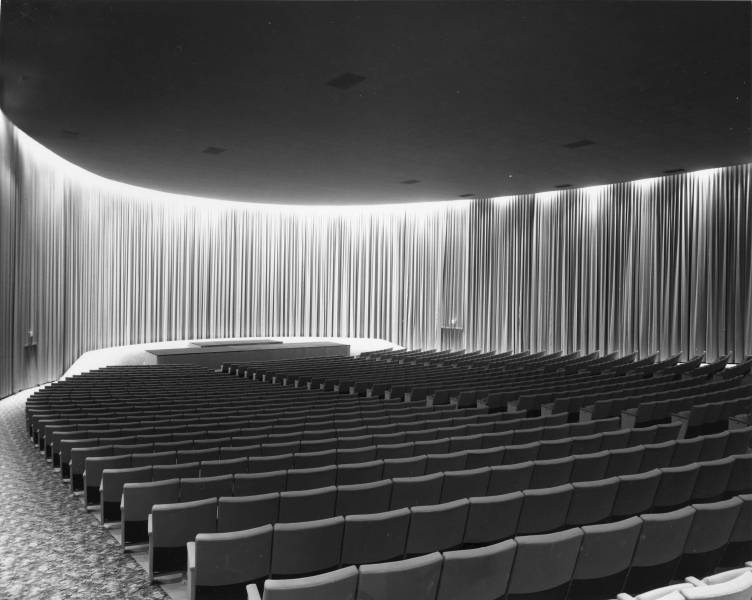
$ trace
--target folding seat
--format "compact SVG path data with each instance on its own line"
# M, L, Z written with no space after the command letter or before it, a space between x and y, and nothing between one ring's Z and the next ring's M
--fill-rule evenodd
M583 537L568 596L574 600L598 600L614 595L623 589L635 548L637 544L642 526L642 520L636 516L619 522L596 525L586 525L582 527Z
M614 433L621 430L621 421L620 417L611 417L609 418L604 418L592 421L594 428L591 433Z
M316 598L325 598L329 600L351 600L355 599L358 577L358 569L354 566L350 566L317 575L299 578L279 579L267 579L264 585L263 600L302 600ZM261 600L257 585L249 585L246 589L247 596L243 596L243 600Z
M611 450L609 451L609 458L607 468L604 475L607 477L614 476L631 475L639 472L640 466L644 451L644 446L639 445L633 447Z
M377 445L376 458L381 459L404 458L413 456L414 447L414 443L410 442L402 442L404 443L387 444Z
M727 483L726 492L729 494L745 494L752 493L752 454L736 455L731 473Z
M474 468L488 466L488 467L501 465L503 461L504 448L500 447L496 447L494 448L486 448L479 450L469 450L466 454L466 469Z
M281 470L268 472L244 474L244 473L234 475L234 495L239 496L245 496L285 491L287 488L287 470Z
M725 456L725 450L729 436L729 431L724 431L717 433L703 436L703 444L699 459L701 461L715 460Z
M279 493L270 493L247 496L219 497L218 502L217 531L221 532L238 531L262 526L268 524L277 523L279 511Z
M120 520L120 504L123 486L126 483L148 482L152 480L152 467L146 466L144 467L133 467L121 469L105 469L102 473L102 479L100 485L100 517L103 523L111 522Z
M465 469L467 456L466 452L457 452L442 454L428 454L425 469L425 473L431 473L447 471L455 471Z
M512 445L513 431L496 431L493 433L484 434L482 448L498 448L504 446Z
M464 600L470 598L474 600L495 600L505 596L516 549L516 540L507 540L502 542L479 548L445 552L437 596L437 600Z
M516 538L517 548L508 589L507 600L529 600L533 598L546 598L546 600L564 600L573 574L583 535L582 529L575 528L552 534L520 536Z
M699 464L699 469L692 496L693 502L712 502L722 499L725 494L728 482L734 466L735 459L732 455L727 457L713 461L704 462Z
M178 479L138 483L124 483L121 504L121 529L123 545L148 542L148 534L147 521L153 505L158 504L177 503L179 498L180 483Z
M337 464L337 449L332 449L315 452L299 452L293 455L293 468L298 469L308 469L328 466Z
M410 509L411 515L405 552L408 556L428 553L434 551L447 550L460 547L463 541L469 506L469 501L465 498L449 502L427 506L415 506Z
M628 446L643 444L641 445L654 444L657 430L657 426L650 426L652 427L633 428L629 430L629 439Z
M228 435L223 437L212 438L198 439L194 440L194 448L198 450L215 448L219 448L223 446L229 446L231 442L231 438Z
M429 554L399 561L386 562L375 564L362 565L359 569L358 592L358 598L373 600L411 600L435 598L437 591L443 559L439 552Z
M82 475L84 492L85 505L99 504L100 500L100 488L102 477L102 472L106 469L121 469L131 467L131 455L87 457L84 463L84 470Z
M483 434L476 434L456 436L450 438L449 449L450 452L454 452L478 449L482 448L483 438Z
M341 559L342 565L361 564L379 562L401 558L404 554L411 514L408 508L399 509L368 514L358 514L346 516L344 530Z
M364 514L385 511L389 510L392 490L392 483L389 479L367 483L337 486L337 494L334 515L341 515Z
M683 578L693 574L712 573L719 565L736 523L743 503L742 498L735 497L730 499L713 503L694 504L695 513L687 539L684 546L684 552L675 574L674 578Z
M667 585L671 580L681 558L695 512L694 507L688 506L675 511L659 514L645 514L641 516L643 524L628 576L624 586L625 591L633 594L639 591Z
M287 491L280 494L279 516L278 520L282 523L298 522L328 518L334 515L337 492L337 487L332 486L302 491Z
M195 540L187 543L187 586L191 600L202 600L206 598L246 599L246 585L265 579L270 569L273 529L270 524L258 528L228 533L202 533L197 535Z
M529 487L534 469L535 464L532 460L511 465L494 466L490 467L490 473L487 494L494 495L523 490Z
M154 443L142 442L141 443L125 444L113 444L113 455L119 455L137 453L146 453L153 452L154 448Z
M539 442L531 442L529 444L506 446L503 459L505 465L514 464L529 461L536 460L540 446Z
M474 407L477 405L477 391L473 390L469 390L460 392L457 401L457 408L461 408Z
M601 448L603 434L595 433L585 436L571 437L572 442L570 450L571 454L582 454L598 452Z
M660 468L669 467L672 458L676 443L671 441L649 444L644 445L643 458L641 462L640 471L645 471Z
M376 460L376 453L377 449L375 445L371 445L358 448L341 448L337 450L336 459L337 465L361 463Z
M223 447L220 450L220 458L223 460L232 459L240 457L246 458L252 456L261 456L261 446L257 444L258 445L242 445Z
M152 581L158 574L186 570L187 566L186 543L194 540L197 534L217 532L217 498L210 498L196 501L153 505L149 520L149 576Z
M675 446L671 461L669 466L683 466L698 461L703 443L703 438L699 437L693 437L695 438L680 439L675 442Z
M378 460L371 461L352 464L342 464L337 466L336 475L336 485L346 485L364 483L376 481L382 478L384 461Z
M539 451L537 457L540 460L544 460L567 457L571 454L572 441L571 438L561 438L563 439L544 440L539 443Z
M287 442L282 442L276 443L264 442L262 445L262 454L265 456L269 456L288 455L297 452L299 449L300 441L289 441Z
M463 498L469 498L475 496L485 496L488 486L490 474L490 468L486 467L479 468L445 472L443 482L440 501L445 502Z
M724 454L728 456L748 453L750 448L750 439L752 435L752 426L729 430Z
M337 476L337 465L330 465L316 468L298 469L289 469L287 472L287 491L305 490L335 485Z
M420 429L405 431L405 442L415 442L432 440L436 438L436 429L432 428L430 429Z
M393 478L392 494L390 508L393 509L423 505L435 504L439 502L443 480L443 473L435 473L418 477L402 478Z
M152 480L156 481L175 478L200 477L200 462L192 462L194 463L175 464L155 465L152 467Z
M175 465L177 456L176 451L163 451L165 452L141 453L135 453L131 455L131 466L162 465Z
M631 435L630 430L623 429L625 430L620 430L610 431L602 433L600 450L609 450L624 449L630 446L635 446L640 444L631 444L630 439Z
M377 433L373 434L373 443L376 447L404 444L405 442L405 435L404 431L395 431L397 432L383 433Z
M619 481L619 487L612 511L612 515L615 519L637 515L652 509L656 493L660 484L662 473L658 468L642 473L621 476L617 477Z
M580 526L600 523L610 520L619 486L619 479L615 477L591 481L576 482L572 483L573 490L566 521L566 526Z
M192 439L169 441L171 442L165 442L155 443L153 451L154 453L175 452L182 450L189 450L193 449L193 438L194 434L189 434Z
M547 488L561 485L570 481L570 477L575 457L569 456L567 457L548 460L536 460L534 466L529 486L529 488L536 489Z
M732 530L729 541L725 549L721 560L720 565L724 567L731 567L740 565L752 555L752 494L745 494L738 496L742 503L737 520Z
M574 462L570 477L570 481L590 481L605 478L606 472L610 458L610 452L605 450L598 452L574 456Z
M233 459L204 461L200 463L201 475L209 477L214 476L248 472L248 460L244 458L237 458Z
M560 529L565 526L569 507L573 492L573 487L570 483L545 489L531 489L523 491L524 499L517 530L518 535L525 535L552 532Z
M83 474L85 467L85 462L88 457L99 457L112 456L112 446L96 446L94 447L74 447L70 449L70 459L68 462L68 472L70 479L70 485L71 491L82 491L84 488ZM140 465L132 464L128 466L142 466Z
M221 496L233 496L233 475L220 475L218 476L208 477L186 478L180 480L180 501L185 502L210 498L217 498Z
M500 495L473 497L469 499L468 517L465 534L464 543L468 545L482 545L513 537L517 532L518 523L525 495L520 491Z
M327 451L333 451L337 449L338 441L336 437L331 438L317 439L316 440L306 439L301 439L298 453L311 453L315 454Z
M450 444L451 439L447 438L438 439L414 442L413 451L415 455L440 454L449 452Z
M382 478L386 479L396 477L410 477L422 475L426 474L426 469L427 457L423 455L413 457L390 459L383 461L383 465Z
M673 510L688 504L691 500L699 470L699 463L693 463L680 467L670 467L661 469L661 480L654 499L653 510L660 512Z
M279 523L274 526L272 549L271 574L276 577L315 574L339 567L345 518L338 516L305 522Z
M249 459L249 471L251 474L256 473L260 473L291 469L293 468L293 454L281 454L283 455L251 457Z

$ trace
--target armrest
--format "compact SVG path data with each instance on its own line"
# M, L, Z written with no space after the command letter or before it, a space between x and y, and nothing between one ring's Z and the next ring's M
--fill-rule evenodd
M148 536L151 537L152 533L152 514L150 514L148 515L148 519L147 528Z
M621 593L617 594L617 600L634 600L634 597L626 593Z
M261 600L261 596L257 587L255 584L250 584L246 586L247 600Z
M685 581L692 584L697 587L703 587L707 585L707 584L693 576L685 577Z
M189 570L195 567L195 553L196 547L195 542L186 542L187 558L187 567Z

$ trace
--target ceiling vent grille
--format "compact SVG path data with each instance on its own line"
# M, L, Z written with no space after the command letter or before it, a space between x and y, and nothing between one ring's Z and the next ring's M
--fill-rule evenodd
M415 184L420 183L420 180L414 179L409 179L399 182L402 184L407 185L411 185Z
M675 168L673 169L668 169L663 171L664 174L674 174L686 172L684 168Z
M566 183L565 184L561 184L555 185L555 188L558 189L562 189L571 188L572 186L572 184Z
M564 147L571 149L576 149L596 144L594 141L587 139L582 139L565 144L564 143Z
M224 153L226 150L225 148L210 146L208 146L202 150L203 153L212 155L216 155Z
M366 78L363 76L349 72L346 72L326 82L326 85L337 88L337 89L346 90L351 88L363 82Z
M475 198L477 194L473 193L464 193L462 194L461 194L457 197L464 198Z

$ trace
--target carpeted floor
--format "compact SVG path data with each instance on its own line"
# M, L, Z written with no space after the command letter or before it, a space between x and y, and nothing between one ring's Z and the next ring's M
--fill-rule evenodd
M0 600L117 599L163 599L168 597L159 586L150 584L144 570L129 556L124 554L114 538L87 512L82 503L61 480L59 472L54 471L29 441L24 428L24 402L28 394L21 394L0 401Z

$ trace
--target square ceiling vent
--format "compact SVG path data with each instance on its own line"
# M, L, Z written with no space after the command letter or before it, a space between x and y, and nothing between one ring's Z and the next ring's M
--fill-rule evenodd
M212 155L216 155L224 153L227 150L224 148L212 146L209 146L202 150L203 153Z
M414 179L409 179L399 182L402 184L407 185L411 185L415 184L420 183L420 180Z
M594 141L587 139L582 139L570 143L564 144L564 147L571 149L576 149L596 144Z
M367 79L363 76L349 72L346 72L326 82L326 85L337 88L337 89L346 90L354 87Z

